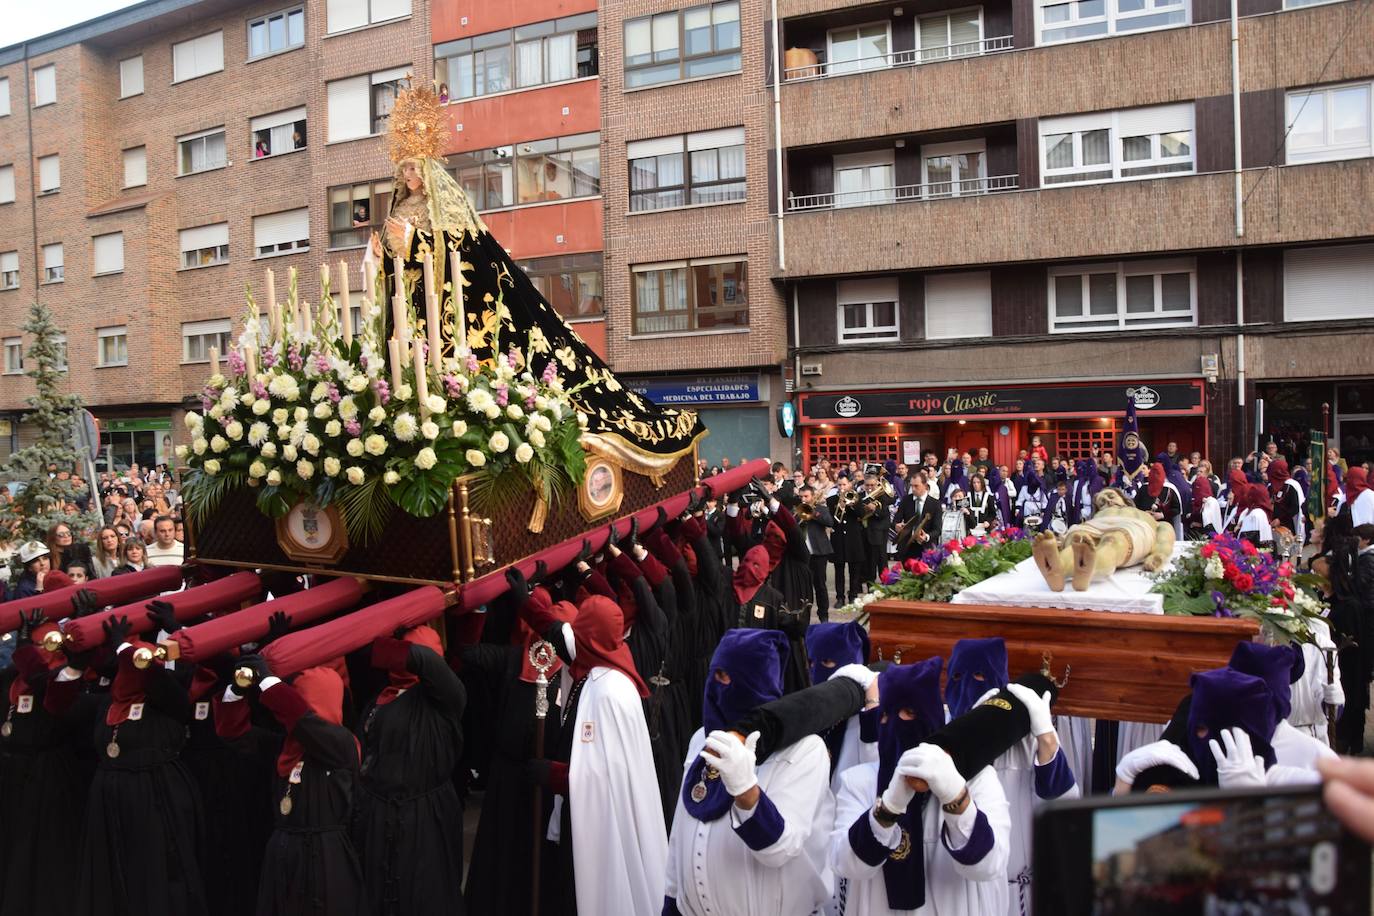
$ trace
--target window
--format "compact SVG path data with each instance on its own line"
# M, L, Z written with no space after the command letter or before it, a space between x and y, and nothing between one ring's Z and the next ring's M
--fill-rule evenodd
M178 138L178 175L182 176L223 168L227 165L225 133L224 127L217 127L203 132Z
M397 94L408 85L407 78L410 67L402 67L376 73L339 80L327 83L328 121L328 141L333 142L375 135L384 131Z
M228 353L232 339L232 331L230 318L182 323L183 355L182 363L194 363L209 362L209 348L217 348L221 355Z
M123 325L97 328L98 347L97 356L97 367L126 366L128 362L127 345L127 327Z
M741 69L739 10L738 0L720 2L628 20L624 24L624 52L625 86L629 88L735 72Z
M0 117L11 115L10 93L8 77L0 77Z
M564 318L572 320L599 317L604 314L602 279L602 255L597 252L531 260L519 264L541 295Z
M64 250L62 242L41 246L44 275L43 280L45 284L62 282L64 278Z
M173 84L223 70L223 35L222 30L172 45L173 69Z
M9 337L3 339L4 359L4 375L15 375L23 373L23 357L24 353L22 337Z
M839 343L895 341L899 339L899 307L898 284L896 278L873 278L869 279L837 281L836 288L837 329Z
M329 188L329 244L331 248L356 247L366 245L373 231L379 231L385 220L393 185L391 179Z
M894 200L894 164L891 149L873 152L838 155L833 157L834 176L833 180L835 208L890 203Z
M600 157L599 132L523 142L508 146L451 156L454 165L450 170L480 211L540 202L594 196L600 193Z
M979 54L982 49L982 13L981 6L967 9L918 18L920 44L919 59L923 62Z
M307 130L306 107L253 118L250 122L253 159L258 159L296 151L307 148Z
M1087 39L1115 34L1185 25L1190 19L1190 0L1046 0L1037 3L1036 10L1041 44Z
M972 194L981 194L987 192L986 157L985 140L976 140L923 146L921 150L923 195L927 198L942 198Z
M441 101L467 98L598 75L597 18L595 11L531 24L442 44L435 47L435 80L438 84Z
M253 217L255 256L260 257L294 251L309 250L309 231L308 208L300 209Z
M1049 278L1049 306L1051 331L1069 332L1146 327L1190 326L1197 324L1195 265L1191 258L1178 260L1118 262L1052 269Z
M331 34L411 15L411 0L327 0L326 7L327 32Z
M1046 185L1118 180L1194 171L1193 146L1194 111L1192 102L1119 111L1040 119L1042 181Z
M19 264L17 251L0 252L0 290L10 290L19 288Z
M92 237L93 249L94 271L95 275L118 273L124 271L124 241L122 232L115 232Z
M630 172L630 208L633 213L695 204L717 203L745 199L744 127L736 127L684 135L627 143Z
M39 190L41 194L51 193L60 190L61 180L60 159L58 154L55 154L38 158L39 183Z
M303 6L292 9L277 12L248 21L248 56L250 60L304 45L304 20L305 16Z
M636 334L708 331L718 329L745 328L748 324L747 283L747 262L737 256L714 259L702 259L636 266L632 268L633 327Z
M57 99L56 88L55 66L51 64L33 69L33 108L56 103Z
M120 77L120 99L144 94L144 78L143 59L142 54L119 61Z
M1354 84L1291 92L1287 95L1287 160L1289 164L1371 156L1374 152L1371 131L1374 116L1371 112L1372 83Z
M13 165L0 166L0 204L14 202L16 199L14 169Z
M147 181L146 158L146 148L141 146L124 150L122 154L124 177L124 187L128 188L146 185Z
M927 339L987 338L992 336L990 272L976 272L927 275L925 279L925 335Z
M1374 245L1359 245L1300 249L1287 251L1284 255L1284 321L1343 320L1374 317Z
M228 223L219 223L206 226L180 230L179 235L182 269L186 269L211 266L226 263L228 259Z
M893 64L890 56L891 42L890 26L887 22L831 30L827 35L827 75L835 75L889 67Z

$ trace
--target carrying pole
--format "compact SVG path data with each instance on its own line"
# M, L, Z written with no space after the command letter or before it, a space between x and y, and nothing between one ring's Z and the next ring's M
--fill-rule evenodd
M549 684L547 673L553 666L556 657L554 647L544 639L531 643L528 652L528 660L538 673L535 683L535 726L533 759L540 760L544 758L544 730L549 707L547 692ZM543 792L541 786L535 785L533 792L532 804L533 816L533 840L531 850L531 916L538 916L540 908L540 888L541 854L545 834L543 812Z

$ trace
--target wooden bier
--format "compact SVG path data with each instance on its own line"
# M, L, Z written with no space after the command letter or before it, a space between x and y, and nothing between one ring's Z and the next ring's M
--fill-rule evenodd
M1061 679L1067 666L1071 673L1055 705L1055 713L1129 721L1163 723L1171 717L1193 673L1226 665L1237 642L1254 640L1259 624L1238 618L1187 617L1046 608L965 605L885 599L868 604L871 644L887 660L900 653L902 661L917 661L937 654L947 658L955 642L964 638L1002 637L1006 641L1011 675L1040 670L1047 656L1053 676Z

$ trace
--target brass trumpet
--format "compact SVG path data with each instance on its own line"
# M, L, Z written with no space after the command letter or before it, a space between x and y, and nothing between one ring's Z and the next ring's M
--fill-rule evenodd
M858 501L859 495L857 491L851 489L842 494L837 507L836 514L837 519L843 519L847 511L855 505Z
M798 522L806 522L814 520L816 512L815 508L812 504L803 501L798 504L796 515Z
M167 659L167 650L161 646L151 649L143 646L138 648L133 652L132 663L136 669L142 670L146 669L155 661L163 664Z

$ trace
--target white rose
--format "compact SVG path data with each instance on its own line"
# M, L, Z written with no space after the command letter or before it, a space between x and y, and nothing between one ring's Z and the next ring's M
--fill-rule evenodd
M383 478L384 483L388 485L394 485L400 481L400 477L399 473L393 470L389 470L384 473Z
M486 418L493 420L498 419L501 415L501 410L494 402L486 408L485 412Z
M426 439L433 440L437 438L439 434L439 427L433 421L427 420L421 424L420 432Z
M255 416L265 416L271 409L271 402L267 399L257 399L252 406L252 411Z
M542 431L547 432L551 431L552 424L547 416L539 415L534 418L535 423Z
M203 424L203 419L196 411L189 411L184 418L184 424L188 431L194 431Z
M232 440L236 441L242 438L244 431L242 424L237 419L230 422L225 431L227 436Z
M182 460L186 459L190 452L190 450L188 446L184 444L180 444L175 447L175 453L178 458Z
M276 408L272 413L272 423L276 426L281 426L286 424L289 416L288 411L284 408Z
M546 444L546 440L543 432L537 429L530 431L528 437L530 443L537 448L543 448Z
M411 441L415 437L417 430L417 424L414 416L408 412L403 412L397 416L392 425L393 431L399 440L405 442Z
M275 458L278 452L278 449L276 444L272 442L265 442L259 453L264 457L270 459Z
M362 468L355 466L350 466L346 472L346 476L349 483L356 486L362 484L365 480L365 474Z
M509 418L513 420L518 420L523 418L524 412L522 408L516 404L509 404L506 410L506 413Z
M429 447L423 447L417 454L414 459L414 465L422 470L428 470L433 468L437 463L437 456L433 449Z
M325 434L333 439L341 435L342 427L338 420L330 420L325 427Z
M366 438L364 445L367 453L374 456L379 456L385 453L387 449L387 442L385 438L379 434L374 433Z
M486 457L484 453L477 449L468 449L465 453L465 458L470 467L479 468L485 465L486 461Z
M426 401L426 405L431 412L435 414L443 414L447 408L446 401L440 395L430 394Z
M315 472L315 467L309 460L301 460L296 463L296 468L298 476L305 480L312 478Z
M249 471L250 478L261 478L267 475L267 467L261 460L254 460L250 466Z
M346 386L351 392L359 393L365 390L369 386L368 378L362 374L354 374L349 379Z
M352 438L346 444L345 449L348 455L352 457L360 457L364 452L364 446L362 440L357 438Z
M282 481L282 475L278 469L274 468L268 474L266 478L268 485L273 486L279 486Z
M222 453L229 448L229 442L223 436L215 435L210 441L210 447L213 452L218 453Z
M296 447L293 445L288 444L282 448L282 457L284 461L293 462L297 460L298 454Z
M517 461L522 464L527 463L534 457L534 450L529 443L523 443L516 448L514 455Z
M332 456L324 458L323 465L325 474L330 477L334 477L338 475L341 469L341 462L336 458Z
M384 420L386 415L385 407L375 406L369 411L368 418L372 423L378 423Z
M454 420L452 424L452 435L456 438L465 435L467 431L467 425L465 421L461 420Z
M493 433L489 440L489 445L492 451L496 453L503 453L510 447L510 442L506 434L498 430L497 432Z
M327 401L316 404L312 412L315 419L327 419L333 414L333 406Z
M224 414L224 408L219 404L217 403L212 406L208 412L208 416L213 419L220 419Z
M305 421L310 417L310 412L305 407L301 406L294 409L293 418L295 422L300 423Z
M212 476L218 474L221 469L221 463L216 459L209 459L204 464L204 469L206 473Z
M358 411L356 403L352 396L346 396L340 400L338 407L338 413L341 418L345 420L351 419L357 416Z
M206 383L211 387L218 388L222 388L226 385L226 380L222 373L215 372L209 378Z
M409 401L413 395L413 390L410 385L404 383L397 387L393 393L395 397L402 401Z
M208 446L207 441L203 438L198 437L193 440L192 447L193 452L198 456L200 456L204 454Z
M306 452L312 455L317 455L321 447L321 442L318 437L312 434L306 434L303 440L302 446Z
M548 399L542 395L537 395L535 399L535 406L537 410L542 411L546 410L548 407Z
M252 406L257 400L256 396L250 391L246 391L238 397L239 403L245 406Z

